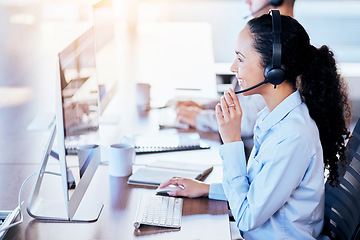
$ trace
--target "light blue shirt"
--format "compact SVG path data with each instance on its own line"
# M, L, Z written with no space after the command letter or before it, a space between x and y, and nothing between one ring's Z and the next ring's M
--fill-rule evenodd
M239 228L246 240L257 239L316 239L322 230L324 214L324 173L323 154L317 126L309 114L306 104L302 102L299 91L295 91L275 108L271 113L266 106L259 114L254 129L254 144L247 167L244 151L243 142L234 142L222 145L220 149L220 155L223 161L223 183L219 185L214 184L210 186L209 198L229 201L230 207Z

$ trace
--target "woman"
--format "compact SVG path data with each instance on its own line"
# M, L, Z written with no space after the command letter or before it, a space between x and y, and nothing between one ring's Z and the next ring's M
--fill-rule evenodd
M285 69L285 81L277 86L267 83L242 94L244 95L261 94L267 105L259 114L254 130L254 144L247 167L241 135L241 126L242 110L234 92L230 90L221 97L220 102L216 107L217 119L221 136L224 144L219 148L224 170L222 184L207 184L183 178L173 178L163 183L161 188L171 184L182 186L183 190L173 191L169 195L192 197L208 196L213 199L228 200L238 227L246 240L253 239L314 239L318 237L322 229L324 214L324 168L329 169L328 178L336 186L338 175L338 166L345 163L344 142L349 135L346 124L350 114L345 86L337 72L336 64L332 53L325 45L318 49L311 45L306 31L295 19L281 15L282 29L281 39L282 47L282 63ZM237 78L241 87L245 89L264 81L264 68L271 64L273 43L272 20L270 15L266 14L258 18L253 18L239 34L236 43L235 50L237 57L231 67Z

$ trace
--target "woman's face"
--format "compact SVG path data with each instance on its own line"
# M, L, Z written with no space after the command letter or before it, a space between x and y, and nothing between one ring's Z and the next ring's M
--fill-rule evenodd
M248 27L247 25L239 34L237 40L235 44L235 49L236 57L231 67L231 71L236 74L237 79L241 88L246 89L255 85L263 81L264 79L263 72L264 74L264 68L260 65L261 60L260 55L253 47L253 39ZM244 95L250 95L260 93L261 91L263 85L259 87L242 94Z

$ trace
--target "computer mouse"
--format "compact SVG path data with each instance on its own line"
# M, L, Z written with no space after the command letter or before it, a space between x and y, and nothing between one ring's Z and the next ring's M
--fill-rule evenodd
M174 185L170 185L164 188L159 188L159 186L156 190L156 194L161 195L168 195L168 192L180 190L183 190L183 188L179 186Z

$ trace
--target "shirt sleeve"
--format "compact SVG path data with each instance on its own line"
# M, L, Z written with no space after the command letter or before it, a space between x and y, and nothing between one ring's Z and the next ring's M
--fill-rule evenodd
M218 200L222 200L227 201L226 195L225 194L221 183L213 183L215 184L210 184L209 194L209 198L211 199Z
M225 144L220 148L220 154L223 161L224 174L223 179L223 187L239 229L243 231L248 231L256 228L266 222L289 198L294 189L299 185L309 163L303 159L310 159L306 152L305 143L298 136L287 139L277 140L260 150L267 154L261 154L262 159L258 161L255 157L251 163L250 169L256 171L255 177L250 181L246 168L245 159L243 151L242 142L238 142Z

